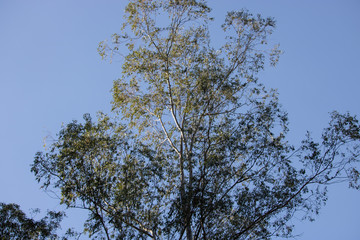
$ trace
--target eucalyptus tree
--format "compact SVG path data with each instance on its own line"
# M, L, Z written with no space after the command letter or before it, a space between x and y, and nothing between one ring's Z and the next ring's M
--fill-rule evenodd
M213 47L209 25L214 20L210 16L211 10L204 0L130 0L125 11L125 22L120 33L113 34L111 42L101 42L98 51L103 58L121 57L123 74L113 85L113 112L120 118L115 121L102 114L96 124L86 114L84 123L73 122L64 127L58 135L58 139L46 153L37 153L32 169L37 179L46 187L53 187L61 190L61 202L67 206L87 209L91 212L85 228L91 236L98 235L108 239L267 239L273 236L291 237L293 226L288 221L295 216L312 219L326 200L326 184L349 180L350 186L358 189L358 172L360 128L357 119L349 114L332 113L329 127L325 130L320 143L315 142L309 135L297 149L286 141L288 118L279 105L276 91L265 87L256 76L268 64L275 65L281 52L277 47L269 47L268 39L276 25L273 19L251 14L245 10L228 12L222 27L224 43L220 48Z
M56 232L60 227L60 223L64 216L64 213L60 212L49 211L45 217L39 220L27 217L25 213L20 209L19 205L13 204L0 203L0 239L4 240L9 239L60 239ZM74 236L71 231L68 231L68 236ZM39 211L37 208L33 213L38 213ZM67 239L66 237L61 239Z

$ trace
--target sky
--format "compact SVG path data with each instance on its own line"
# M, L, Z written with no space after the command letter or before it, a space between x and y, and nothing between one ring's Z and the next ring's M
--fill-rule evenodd
M0 183L0 202L19 204L24 211L33 208L56 210L63 209L52 196L41 189L30 170L35 153L43 150L44 138L57 135L62 123L67 123L75 119L81 120L84 113L94 114L98 111L110 112L111 92L112 82L121 75L121 64L102 61L97 52L98 42L109 38L112 33L119 32L126 0L96 0L0 0ZM247 8L251 12L273 17L277 20L277 27L272 37L273 43L279 43L284 52L276 68L267 67L260 77L267 86L278 89L280 101L284 109L288 111L290 120L288 141L296 145L303 139L308 129L317 139L329 121L329 112L335 110L360 115L360 96L358 92L360 85L360 1L356 0L220 0L210 0L209 4L216 20L212 28L217 29L221 24L227 11ZM329 199L327 205L323 207L315 222L301 222L295 219L293 222L297 227L294 232L300 234L297 240L310 240L321 239L336 240L340 239L355 240L360 239L360 229L358 216L360 215L360 191L348 189L346 183L329 187ZM82 212L71 211L68 218L64 223L71 226L81 226Z

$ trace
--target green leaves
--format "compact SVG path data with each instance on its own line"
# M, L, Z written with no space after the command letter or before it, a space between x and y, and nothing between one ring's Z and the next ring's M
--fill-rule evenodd
M10 204L0 203L0 233L1 239L60 239L56 232L60 227L60 223L65 215L61 212L48 212L46 216L38 221L27 217L17 204ZM71 230L68 230L69 234L71 233ZM65 237L61 239L67 239Z
M358 169L360 129L357 119L349 114L333 113L329 128L325 130L322 143L318 143L308 136L297 150L286 141L288 118L280 106L276 90L266 88L257 77L257 73L264 69L267 62L275 66L281 52L276 44L274 48L267 46L276 22L272 19L250 14L247 10L229 12L222 27L225 33L223 46L219 49L213 47L208 29L210 8L202 0L130 0L125 12L126 21L121 33L113 34L111 43L101 42L98 49L102 58L118 55L122 58L123 75L113 83L113 112L121 119L116 121L103 114L94 122L89 115L84 115L84 123L73 122L63 127L56 140L46 153L37 153L32 169L36 178L46 188L52 187L60 191L62 204L72 207L87 209L90 213L85 227L90 236L102 236L108 239L269 239L274 235L290 237L294 226L288 222L300 213L304 213L303 217L312 219L327 198L325 185L348 178L351 187L358 188L359 173Z
M130 133L120 124L113 121L106 115L100 114L97 123L93 122L89 114L84 114L85 123L79 123L75 121L63 127L58 136L58 140L54 143L48 153L37 153L32 169L38 181L43 183L43 186L47 188L51 186L60 190L61 196L61 203L71 207L82 208L90 211L89 217L86 224L86 232L91 236L99 235L110 236L123 236L129 227L134 231L133 227L137 226L138 230L142 229L142 234L151 235L144 227L153 224L153 220L158 217L159 203L163 195L159 195L159 191L164 192L163 188L168 185L159 185L163 178L163 171L157 168L156 172L151 171L152 165L163 166L162 159L153 157L152 152L132 138ZM151 211L151 217L147 214Z

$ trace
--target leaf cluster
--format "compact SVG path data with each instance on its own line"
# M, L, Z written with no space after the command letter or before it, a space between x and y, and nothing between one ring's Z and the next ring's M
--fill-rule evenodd
M357 118L348 114L332 113L329 127L325 129L321 142L315 142L309 134L297 149L286 141L288 121L287 114L280 106L276 90L267 88L256 76L268 63L275 65L281 52L276 44L274 48L269 47L269 38L275 26L275 20L251 14L245 10L229 12L222 27L224 34L224 45L218 49L213 47L208 26L212 20L206 1L198 0L130 0L125 12L125 22L121 33L113 35L112 43L101 42L98 51L103 58L112 57L116 52L122 58L123 75L113 84L113 113L121 118L116 121L102 114L95 123L88 114L84 116L85 123L72 122L63 128L49 150L44 153L38 152L31 170L46 189L50 187L60 190L60 201L69 207L86 209L90 212L85 229L92 238L97 236L107 239L269 239L274 236L291 237L294 226L289 221L296 216L312 220L327 199L326 185L350 180L350 187L359 189L359 152L360 128Z
M56 233L56 232L60 227L60 223L65 215L61 212L57 212L49 211L45 217L39 220L27 217L17 204L12 204L0 203L0 239L54 239L60 239ZM40 210L36 210L33 212L37 212ZM66 237L61 239L67 239Z

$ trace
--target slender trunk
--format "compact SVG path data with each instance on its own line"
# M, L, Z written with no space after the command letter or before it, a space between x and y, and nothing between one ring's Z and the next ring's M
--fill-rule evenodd
M191 226L189 222L187 225L186 234L187 232L187 240L192 240L193 239Z
M193 238L191 224L191 204L193 195L192 182L193 175L192 170L191 156L188 156L187 159L189 166L189 178L188 195L186 201L186 207L187 225L187 230L186 228L187 234L187 240L192 240Z

